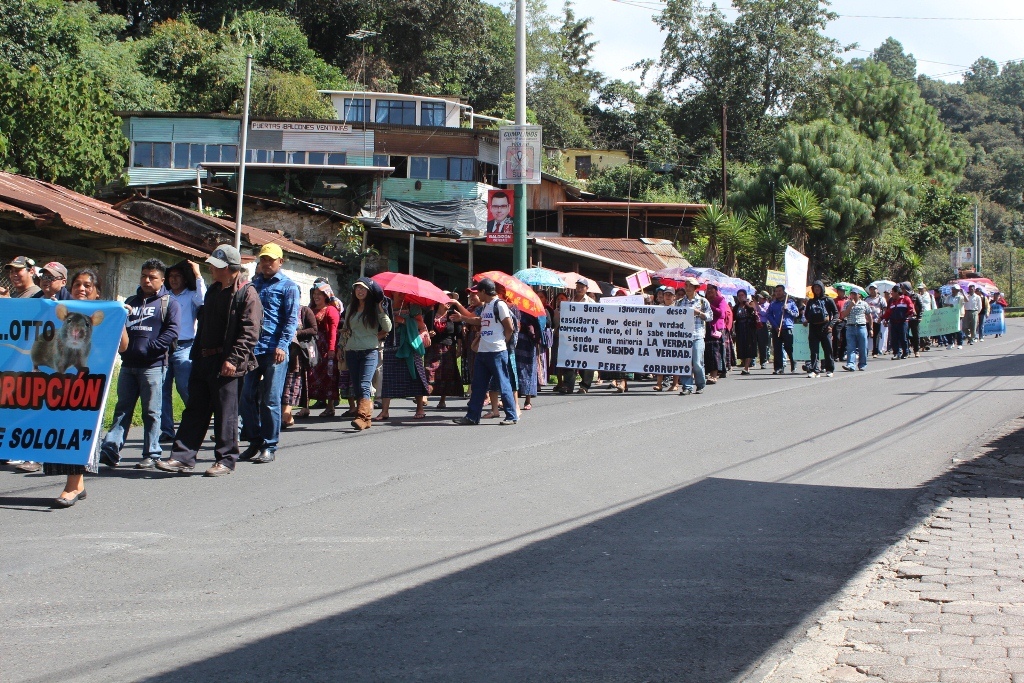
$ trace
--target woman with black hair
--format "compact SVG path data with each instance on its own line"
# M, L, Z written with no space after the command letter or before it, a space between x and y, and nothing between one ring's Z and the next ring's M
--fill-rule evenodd
M369 278L361 277L354 283L350 300L346 310L342 332L344 343L338 346L338 354L343 353L351 378L352 393L357 402L356 410L357 416L351 423L356 430L365 430L371 426L373 403L371 396L371 387L378 360L378 348L381 342L392 331L393 324L384 307L384 293L378 284Z

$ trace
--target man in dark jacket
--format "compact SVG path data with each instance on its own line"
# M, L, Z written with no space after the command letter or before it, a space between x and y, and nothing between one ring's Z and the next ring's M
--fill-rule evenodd
M140 285L136 294L124 302L129 311L126 322L129 345L120 355L122 361L117 383L117 399L112 426L100 446L100 461L110 467L116 467L120 460L120 451L127 437L136 403L141 397L144 429L143 459L135 466L139 469L151 469L161 456L159 440L162 400L162 389L168 354L178 335L179 307L164 286L166 266L156 258L145 262L141 268Z
M808 371L808 377L815 378L822 369L828 378L834 374L834 368L831 329L833 322L838 318L838 310L834 301L826 295L823 283L817 279L812 285L812 296L808 301L804 311L804 325L808 327L808 341L810 349L810 363ZM819 368L818 353L821 352L821 367Z
M239 455L238 436L238 410L241 378L257 366L253 351L261 330L263 310L258 293L242 273L240 255L237 249L229 245L220 245L205 262L212 266L214 282L208 290L199 314L195 338L190 355L193 365L188 384L188 401L175 437L170 459L157 463L158 468L166 472L190 473L195 465L197 453L204 439L212 417L214 422L215 452L216 463L204 472L206 476L222 476L233 472Z
M921 341L919 335L919 327L924 308L922 298L912 287L910 281L906 281L900 284L903 291L910 299L913 303L914 308L908 321L908 332L911 346L915 357L920 357Z

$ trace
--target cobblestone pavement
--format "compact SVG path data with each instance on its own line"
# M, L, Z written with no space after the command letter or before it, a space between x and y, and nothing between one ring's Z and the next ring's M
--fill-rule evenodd
M929 487L922 506L923 519L903 539L851 581L833 609L825 613L780 663L765 663L747 679L771 683L872 681L892 683L1024 683L1024 428L1024 418L1007 424L972 459L953 463L953 468Z

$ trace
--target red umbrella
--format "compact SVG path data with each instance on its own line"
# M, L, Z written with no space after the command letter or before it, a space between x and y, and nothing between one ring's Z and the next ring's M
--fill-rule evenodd
M546 311L540 298L532 288L516 278L501 271L491 271L480 273L474 276L474 281L478 282L485 277L504 287L507 293L506 301L518 307L521 311L539 318L547 315Z
M390 295L400 293L404 294L407 301L413 304L427 306L432 306L436 304L449 301L450 297L444 291L427 281L408 274L389 272L382 272L370 278L378 283L386 293Z

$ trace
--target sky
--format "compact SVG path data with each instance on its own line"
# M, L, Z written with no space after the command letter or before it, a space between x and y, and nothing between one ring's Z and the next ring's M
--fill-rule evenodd
M1024 41L1019 39L1024 31L1024 3L1020 0L974 0L967 4L959 0L833 0L831 9L842 16L830 24L826 33L846 45L857 42L859 50L846 53L845 58L865 57L889 36L896 38L918 61L918 72L943 80L958 81L966 69L978 58L984 56L999 62L1024 59ZM664 37L652 20L662 0L573 0L577 15L593 17L592 32L599 43L595 51L594 66L608 77L639 81L639 73L628 70L628 66L642 59L658 59ZM552 13L560 12L563 0L546 0ZM934 17L962 19L957 21L896 18L890 17ZM968 18L988 20L963 21Z

